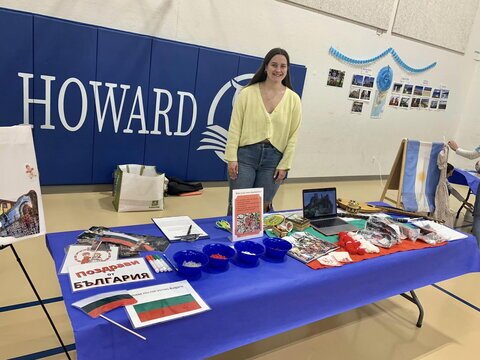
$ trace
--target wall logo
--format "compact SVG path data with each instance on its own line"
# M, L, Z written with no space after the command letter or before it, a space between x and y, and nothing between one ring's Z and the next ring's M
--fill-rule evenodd
M215 114L218 105L222 99L232 87L235 89L231 102L232 108L239 91L248 84L247 80L250 80L254 75L252 72L247 74L240 75L226 82L215 96L211 104L208 115L206 131L202 132L202 135L206 135L200 141L201 145L196 150L207 150L214 151L218 158L224 162L226 162L224 158L227 139L228 130L218 125L215 125Z

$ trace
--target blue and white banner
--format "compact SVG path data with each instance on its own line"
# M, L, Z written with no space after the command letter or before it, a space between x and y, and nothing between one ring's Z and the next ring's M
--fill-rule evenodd
M152 165L167 175L189 180L226 180L226 166L223 157L233 100L240 87L245 86L262 62L261 58L171 41L38 15L8 10L0 9L0 126L24 124L32 126L42 185L113 183L112 175L117 165L128 163ZM292 83L298 94L302 94L306 68L300 65L291 65Z
M437 164L438 155L445 145L442 143L423 142L414 140L407 140L402 192L402 200L404 209L409 211L424 212L433 212L435 209L435 195L440 175L440 171Z

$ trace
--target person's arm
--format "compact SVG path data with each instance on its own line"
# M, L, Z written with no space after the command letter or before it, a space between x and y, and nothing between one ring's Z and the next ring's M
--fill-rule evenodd
M458 155L471 160L475 159L479 157L480 157L480 152L478 152L474 150L470 151L471 150L466 150L461 148L457 148L456 153Z
M472 160L477 158L480 157L480 153L478 148L474 150L467 150L460 148L456 142L452 140L447 142L449 143L448 144L451 149L456 152L456 154L465 158Z
M288 137L287 145L283 153L283 157L277 167L278 170L282 170L286 171L290 170L293 159L295 149L298 137L300 126L302 114L301 103L299 97L292 111L291 125L290 130Z
M244 96L242 96L242 90L237 97L233 108L229 127L228 136L225 152L225 158L228 162L228 171L229 177L233 180L237 179L238 172L238 168L237 153L239 145L243 123L245 106L244 100Z

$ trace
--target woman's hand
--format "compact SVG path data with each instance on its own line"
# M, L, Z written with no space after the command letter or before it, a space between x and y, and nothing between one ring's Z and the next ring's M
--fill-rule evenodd
M449 140L451 141L447 141L449 142L447 143L450 148L454 151L456 151L459 147L457 143L453 140Z
M285 178L287 174L287 171L285 170L280 169L276 169L274 177L275 181L275 183L279 183L283 181Z
M229 161L228 164L228 174L230 179L232 180L236 180L238 176L238 162L236 161Z

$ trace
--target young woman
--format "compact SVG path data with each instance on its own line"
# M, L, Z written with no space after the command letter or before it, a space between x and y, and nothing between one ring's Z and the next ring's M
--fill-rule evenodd
M230 189L228 214L231 214L231 202L232 190L246 188L257 188L262 187L264 191L264 211L272 210L272 201L281 183L286 177L291 166L298 135L301 119L301 104L299 96L292 90L289 68L290 64L289 55L284 49L274 48L267 53L262 64L248 85L239 93L233 108L225 154L225 158L228 162L228 173Z
M480 185L477 190L474 206L473 216L474 218L472 230L472 234L477 238L477 242L480 248ZM456 142L451 139L448 143L449 147L458 155L472 160L480 157L480 145L474 150L467 150L460 148Z

